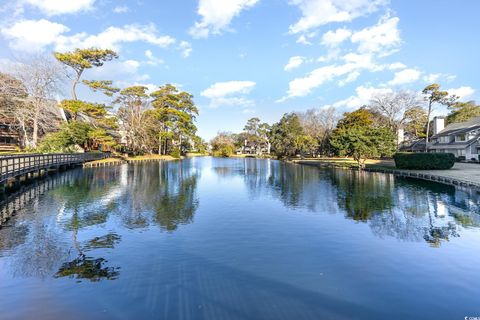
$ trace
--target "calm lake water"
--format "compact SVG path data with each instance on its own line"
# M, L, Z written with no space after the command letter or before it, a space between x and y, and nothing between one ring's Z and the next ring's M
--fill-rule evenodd
M10 210L16 207L16 214L0 231L0 319L290 319L463 319L467 316L480 316L480 202L478 194L444 185L397 178L390 175L342 170L320 169L268 160L195 158L181 161L74 170L53 176L28 187L6 204Z

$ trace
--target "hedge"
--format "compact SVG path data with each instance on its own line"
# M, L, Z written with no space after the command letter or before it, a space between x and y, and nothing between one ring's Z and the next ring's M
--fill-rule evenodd
M394 156L395 164L398 169L407 169L430 170L444 170L452 168L455 162L455 156L450 153L396 153Z

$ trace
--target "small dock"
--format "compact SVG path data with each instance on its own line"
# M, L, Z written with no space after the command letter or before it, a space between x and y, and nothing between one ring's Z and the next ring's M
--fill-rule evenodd
M15 185L19 185L22 180L35 178L47 175L53 171L63 171L73 167L82 165L86 162L108 158L109 153L56 153L54 154L30 154L8 155L0 156L0 193L4 193L7 186L11 184Z

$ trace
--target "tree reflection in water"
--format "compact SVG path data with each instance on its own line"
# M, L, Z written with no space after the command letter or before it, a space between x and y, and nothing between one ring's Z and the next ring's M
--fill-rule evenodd
M383 174L342 170L333 170L330 176L332 183L337 189L337 199L339 206L345 210L347 217L359 221L369 223L371 229L374 234L381 237L390 236L401 240L416 241L421 241L422 239L434 247L439 247L442 241L447 241L453 237L459 237L461 224L458 217L468 220L478 220L478 206L473 201L467 209L457 200L462 197L463 191L458 190L453 187L411 179L405 179Z
M96 249L108 248L113 249L115 245L119 243L121 239L121 237L114 233L110 233L101 237L96 237L86 243L83 247L79 247L79 253L78 257L68 262L62 264L58 271L54 276L56 278L67 277L77 279L79 282L83 279L93 282L97 282L101 280L113 280L118 279L120 267L110 267L105 265L108 261L103 258L97 258L88 256L84 253Z
M179 225L191 223L199 203L196 191L199 174L197 170L190 163L181 161L176 161L172 162L160 162L154 165L137 165L128 167L127 183L128 187L128 192L121 199L120 207L122 208L121 218L127 228L143 228L153 224L158 225L162 230L169 231L173 231L177 229Z
M0 243L0 257L6 252L14 252L12 270L16 276L45 278L53 275L56 278L67 277L79 280L99 281L104 279L111 280L118 278L120 274L120 267L110 266L104 255L109 253L103 249L113 249L121 241L121 237L113 232L90 239L85 239L87 232L83 235L82 230L91 230L98 225L104 228L116 219L128 228L144 228L150 226L158 226L163 230L171 232L177 229L179 225L191 223L199 203L196 190L199 172L191 163L177 161L92 169L71 171L54 176L34 187L33 194L39 194L35 190L42 188L43 197L30 197L16 209L18 216L10 222L8 226L1 230ZM19 198L15 196L14 200L17 204ZM45 183L52 186L45 189ZM22 224L16 224L17 218ZM10 203L2 203L3 207ZM27 213L34 211L33 215Z
M368 224L375 235L381 237L394 237L403 241L425 241L433 247L438 247L442 242L461 235L461 228L480 228L480 211L478 194L458 189L452 186L413 179L398 178L391 175L338 169L321 169L300 165L286 164L275 161L261 161L249 159L244 161L244 169L235 171L242 173L252 199L270 195L280 200L286 206L292 208L303 207L313 212L343 213L347 219Z

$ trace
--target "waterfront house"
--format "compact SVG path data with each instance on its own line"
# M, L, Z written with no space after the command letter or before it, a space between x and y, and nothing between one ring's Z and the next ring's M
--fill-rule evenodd
M18 130L12 130L12 126L13 120L9 118L2 118L0 121L0 152L5 151L15 151L20 144L20 136Z
M477 161L479 160L480 138L480 117L475 117L468 121L459 123L453 123L444 127L444 117L434 117L434 135L432 136L428 145L428 152L440 152L453 153L459 160Z

